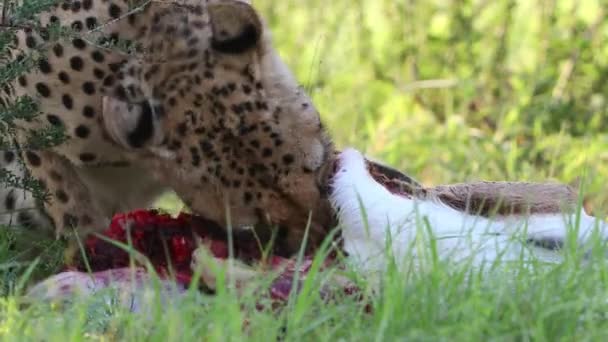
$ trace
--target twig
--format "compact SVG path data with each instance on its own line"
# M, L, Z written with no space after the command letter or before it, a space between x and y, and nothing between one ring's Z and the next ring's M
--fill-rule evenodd
M421 89L436 89L451 88L457 86L460 82L456 79L430 79L428 80L422 80L411 82L407 84L402 85L400 88L401 91L408 92L415 91Z

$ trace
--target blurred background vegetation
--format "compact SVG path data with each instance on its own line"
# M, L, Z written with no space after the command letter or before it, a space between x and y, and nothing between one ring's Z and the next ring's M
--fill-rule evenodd
M608 194L605 190L608 173L608 1L544 0L442 0L426 1L404 0L282 0L254 0L254 5L262 12L271 28L277 48L302 84L306 86L339 147L353 146L374 157L396 166L427 184L433 184L474 180L554 180L574 184L584 184L588 207L596 210L608 209Z

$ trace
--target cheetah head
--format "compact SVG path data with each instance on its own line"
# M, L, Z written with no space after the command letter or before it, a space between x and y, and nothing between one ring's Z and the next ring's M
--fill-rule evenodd
M333 216L324 192L323 174L334 154L333 146L320 120L319 114L271 45L271 38L259 15L248 2L233 0L202 1L193 0L184 2L152 2L144 12L149 17L147 30L141 41L143 52L132 57L122 66L121 89L103 100L103 117L106 130L111 139L129 151L133 159L146 165L171 186L195 213L232 227L257 226L278 227L291 251L298 249L307 226L313 246L333 226Z

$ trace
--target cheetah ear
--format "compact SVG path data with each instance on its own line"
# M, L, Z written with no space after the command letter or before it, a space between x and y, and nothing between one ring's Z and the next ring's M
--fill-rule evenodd
M209 4L208 8L212 30L211 46L216 50L223 53L232 54L238 54L243 53L255 47L260 40L263 28L261 20L255 10L251 7L250 2L235 0L230 0Z
M156 146L162 141L163 135L161 127L161 120L164 115L164 111L162 106L154 104L147 100L137 103L131 103L108 96L104 96L102 102L102 113L104 126L107 132L114 141L124 147L131 149Z

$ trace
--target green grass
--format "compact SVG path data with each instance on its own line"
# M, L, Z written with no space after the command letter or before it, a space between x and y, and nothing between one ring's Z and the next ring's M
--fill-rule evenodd
M608 200L605 184L608 177L608 39L607 2L596 0L473 1L465 0L405 1L374 0L286 1L254 0L271 26L278 49L299 80L306 86L339 147L354 146L369 155L384 160L429 185L480 179L495 180L553 180L584 185L586 208L603 217ZM447 340L604 340L608 334L608 270L602 257L583 268L576 253L557 266L528 269L516 266L514 272L488 275L467 267L449 268L440 263L431 263L423 270L401 274L393 271L384 279L381 293L373 298L374 313L365 313L361 304L348 298L328 305L311 296L296 297L281 313L253 310L254 298L251 294L238 299L231 291L222 291L214 298L195 291L166 309L154 304L147 315L132 315L114 306L75 299L75 303L62 308L41 303L24 307L18 292L0 298L0 336L6 341L127 340L250 340L271 341L282 335L289 340ZM167 195L159 204L173 212L182 209L176 198ZM15 256L0 246L3 270ZM311 277L311 288L323 281L325 273ZM241 328L245 319L250 323L246 332Z
M89 299L75 298L63 306L37 302L32 305L24 305L23 298L15 295L0 299L0 333L5 341L49 340L56 341L93 339L98 340L209 341L245 340L268 341L282 337L288 340L328 341L343 340L463 340L602 340L608 336L606 279L608 274L601 248L595 250L593 263L581 265L581 253L568 254L563 263L552 267L534 263L530 268L519 262L500 268L479 270L465 265L456 266L437 261L436 256L429 252L417 268L407 267L399 272L391 268L381 282L381 291L370 298L373 312L366 312L364 304L348 296L326 304L315 296L315 289L327 281L328 273L311 273L300 296L295 297L279 312L255 310L255 305L259 297L253 294L256 288L267 286L267 279L259 279L248 286L243 296L239 297L227 286L220 285L216 296L207 296L195 290L163 306L152 289L146 294L148 306L144 313L133 314L107 300L101 295ZM367 294L372 289L361 279L357 280Z

